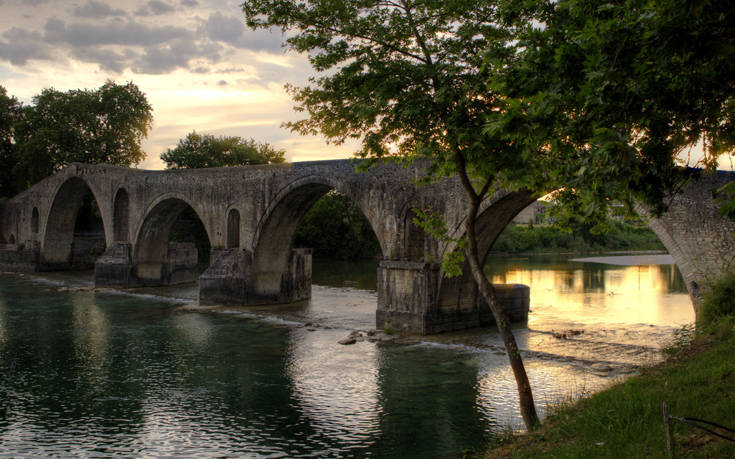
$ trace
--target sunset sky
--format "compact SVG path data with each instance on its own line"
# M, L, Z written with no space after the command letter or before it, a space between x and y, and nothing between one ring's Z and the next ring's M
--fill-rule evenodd
M149 156L139 167L154 169L163 168L159 155L193 130L213 135L235 135L271 143L286 150L286 160L297 161L351 157L357 145L329 146L322 138L300 136L280 127L282 122L299 118L283 84L303 85L313 73L305 57L283 49L281 31L251 31L245 27L239 0L127 0L123 2L96 0L0 0L0 84L26 104L45 87L53 87L59 90L100 87L108 78L121 84L131 80L146 94L154 110L154 126L142 146ZM701 156L701 148L694 149L681 155L682 160L694 164ZM722 169L732 170L731 158L725 154L719 162Z
M164 168L159 155L193 130L214 135L234 135L268 142L286 150L287 161L297 161L351 157L356 145L330 146L321 138L300 136L280 127L283 121L298 118L284 89L284 83L303 84L313 73L305 57L283 50L281 31L251 31L245 27L239 0L129 0L122 2L87 0L0 0L0 84L12 95L27 103L44 88L53 87L58 90L99 87L108 79L121 83L132 81L146 94L153 108L154 124L142 146L149 156L139 167L151 169Z

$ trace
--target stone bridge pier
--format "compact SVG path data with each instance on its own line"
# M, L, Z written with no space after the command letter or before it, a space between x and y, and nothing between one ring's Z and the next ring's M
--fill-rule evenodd
M434 240L413 222L416 210L439 212L454 236L461 236L467 200L457 179L446 179L423 186L415 185L424 172L422 163L407 168L386 164L358 173L352 160L340 160L274 165L190 170L148 171L101 165L72 164L0 206L0 268L30 271L94 268L96 286L124 288L178 284L199 280L199 303L250 305L289 303L311 298L311 250L292 246L296 229L309 208L324 194L334 190L350 198L368 219L381 247L382 257L378 270L376 326L424 334L492 324L492 317L466 267L459 278L445 279L440 267L441 258L454 247ZM728 174L706 174L672 199L671 211L661 219L651 219L651 225L675 259L696 302L706 281L729 269L729 259L735 251L732 236L735 226L717 214L712 192L732 177ZM535 198L528 193L499 190L484 203L478 222L481 252L486 256L493 242L515 215ZM198 275L198 252L191 243L171 242L175 222L184 214L198 217L211 246L210 266ZM522 320L528 316L529 287L519 285L495 285L499 301L513 319Z

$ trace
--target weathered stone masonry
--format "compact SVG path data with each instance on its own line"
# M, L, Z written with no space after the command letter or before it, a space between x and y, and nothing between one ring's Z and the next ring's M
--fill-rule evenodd
M293 235L302 217L323 194L334 188L352 199L369 220L381 246L384 259L379 266L377 325L419 333L431 333L488 324L493 320L466 268L464 277L444 279L438 263L451 247L433 240L412 223L415 208L441 212L454 234L461 234L466 198L457 180L449 179L419 187L414 182L423 173L420 165L408 168L391 165L375 167L366 172L356 172L352 160L341 160L261 166L165 171L148 171L100 165L73 164L5 203L0 210L0 268L23 270L72 269L86 255L92 256L97 245L74 236L74 226L83 195L91 192L98 205L104 229L104 253L95 262L95 285L121 287L167 285L195 280L196 251L189 245L168 242L170 230L180 213L189 206L199 216L212 246L211 266L200 277L200 303L262 304L301 301L311 296L311 251L292 247ZM722 174L706 177L685 191L666 216L650 223L676 260L695 298L705 281L728 268L726 261L733 252L732 223L715 215L711 188L729 178ZM511 219L534 199L528 193L499 191L485 203L478 224L481 250L486 252ZM499 296L513 316L524 318L528 308L528 288L521 286L497 287ZM687 210L699 209L693 218Z

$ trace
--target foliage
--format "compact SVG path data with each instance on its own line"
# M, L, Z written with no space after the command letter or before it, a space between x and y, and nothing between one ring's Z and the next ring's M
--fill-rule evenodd
M318 200L305 216L296 231L294 245L302 247L314 248L314 256L336 259L378 258L381 254L380 245L368 221L357 206L347 197L335 191L331 191Z
M454 238L450 236L443 216L437 212L433 211L423 211L419 209L413 209L416 215L413 219L413 223L422 228L434 238L445 243L450 243L454 245L454 250L446 254L442 261L442 269L446 277L456 277L462 275L462 266L466 260L465 253L467 245L467 239L463 236L458 238Z
M735 316L735 274L729 273L723 277L709 284L707 289L704 293L701 309L698 315L698 326L706 327L714 322L727 316Z
M197 168L235 166L262 164L283 163L285 151L275 148L267 143L257 143L254 139L247 140L234 136L223 136L217 137L210 135L201 135L191 131L185 138L180 140L176 147L161 154L161 158L166 164L168 169Z
M528 145L529 149L542 147L556 162L550 172L568 191L563 197L570 209L583 215L603 214L613 198L631 204L633 198L644 202L659 212L665 207L664 195L677 188L686 172L679 167L678 155L688 157L693 147L700 141L706 154L699 164L714 169L720 154L733 152L735 145L735 30L731 25L735 20L735 3L719 0L611 0L573 1L538 0L527 2L503 1L505 24L516 31L518 39L513 59L500 61L489 55L489 62L502 71L490 78L492 89L506 94L496 112L489 113L486 129L510 142Z
M14 128L20 116L21 109L21 105L15 97L8 96L5 88L0 85L0 199L9 197L15 194L16 190L14 185L15 179L13 175L13 168L16 163L14 139Z
M138 164L145 156L140 145L152 123L152 109L145 96L133 82L121 85L108 81L96 90L81 89L62 92L51 88L45 89L33 99L34 105L23 106L21 116L14 128L14 135L16 163L13 170L18 182L19 191L73 162L81 162L93 164L103 163L124 166Z
M512 253L519 252L596 252L620 250L661 250L666 249L658 238L650 229L630 224L618 223L610 224L610 229L603 234L599 235L592 234L583 227L578 230L569 231L555 225L551 226L522 226L511 223L501 234L492 246L491 251Z

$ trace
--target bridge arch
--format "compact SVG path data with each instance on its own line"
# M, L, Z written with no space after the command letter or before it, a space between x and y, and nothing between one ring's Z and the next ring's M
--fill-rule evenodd
M272 294L280 290L283 275L288 269L295 232L303 218L312 206L323 196L331 190L336 190L352 200L368 220L380 244L381 251L385 256L385 238L373 216L364 208L360 199L346 186L338 180L328 177L314 175L300 178L279 191L271 201L258 224L253 241L253 250L252 271L259 274L255 280L257 293Z
M30 226L30 228L32 236L34 236L38 234L39 230L39 214L38 207L34 206L32 210Z
M132 259L135 275L143 285L165 285L193 281L197 271L198 257L196 248L191 244L178 244L169 242L174 225L182 214L188 210L194 213L204 227L210 246L212 241L211 232L206 223L201 217L202 213L185 198L171 194L167 194L160 197L150 204L136 233Z
M129 195L127 191L124 187L120 187L116 192L113 204L113 229L114 241L119 242L129 242L129 228L130 224L129 217Z
M240 236L241 228L240 213L238 209L234 208L230 208L227 212L226 231L226 247L229 249L240 247Z
M100 194L95 191L92 185L83 178L78 176L73 176L60 184L53 194L54 198L48 212L43 231L41 250L41 258L45 269L68 269L75 265L85 268L92 264L95 257L103 252L106 245L104 236L109 225L105 223L97 198ZM85 199L89 200L89 212L99 213L88 217L97 220L98 227L92 228L85 228L91 231L87 236L91 236L93 240L88 240L82 244L80 240L76 241L80 247L75 247L75 233L79 223L80 211L85 204ZM74 256L74 252L86 252L84 261ZM100 231L102 238L97 237Z

